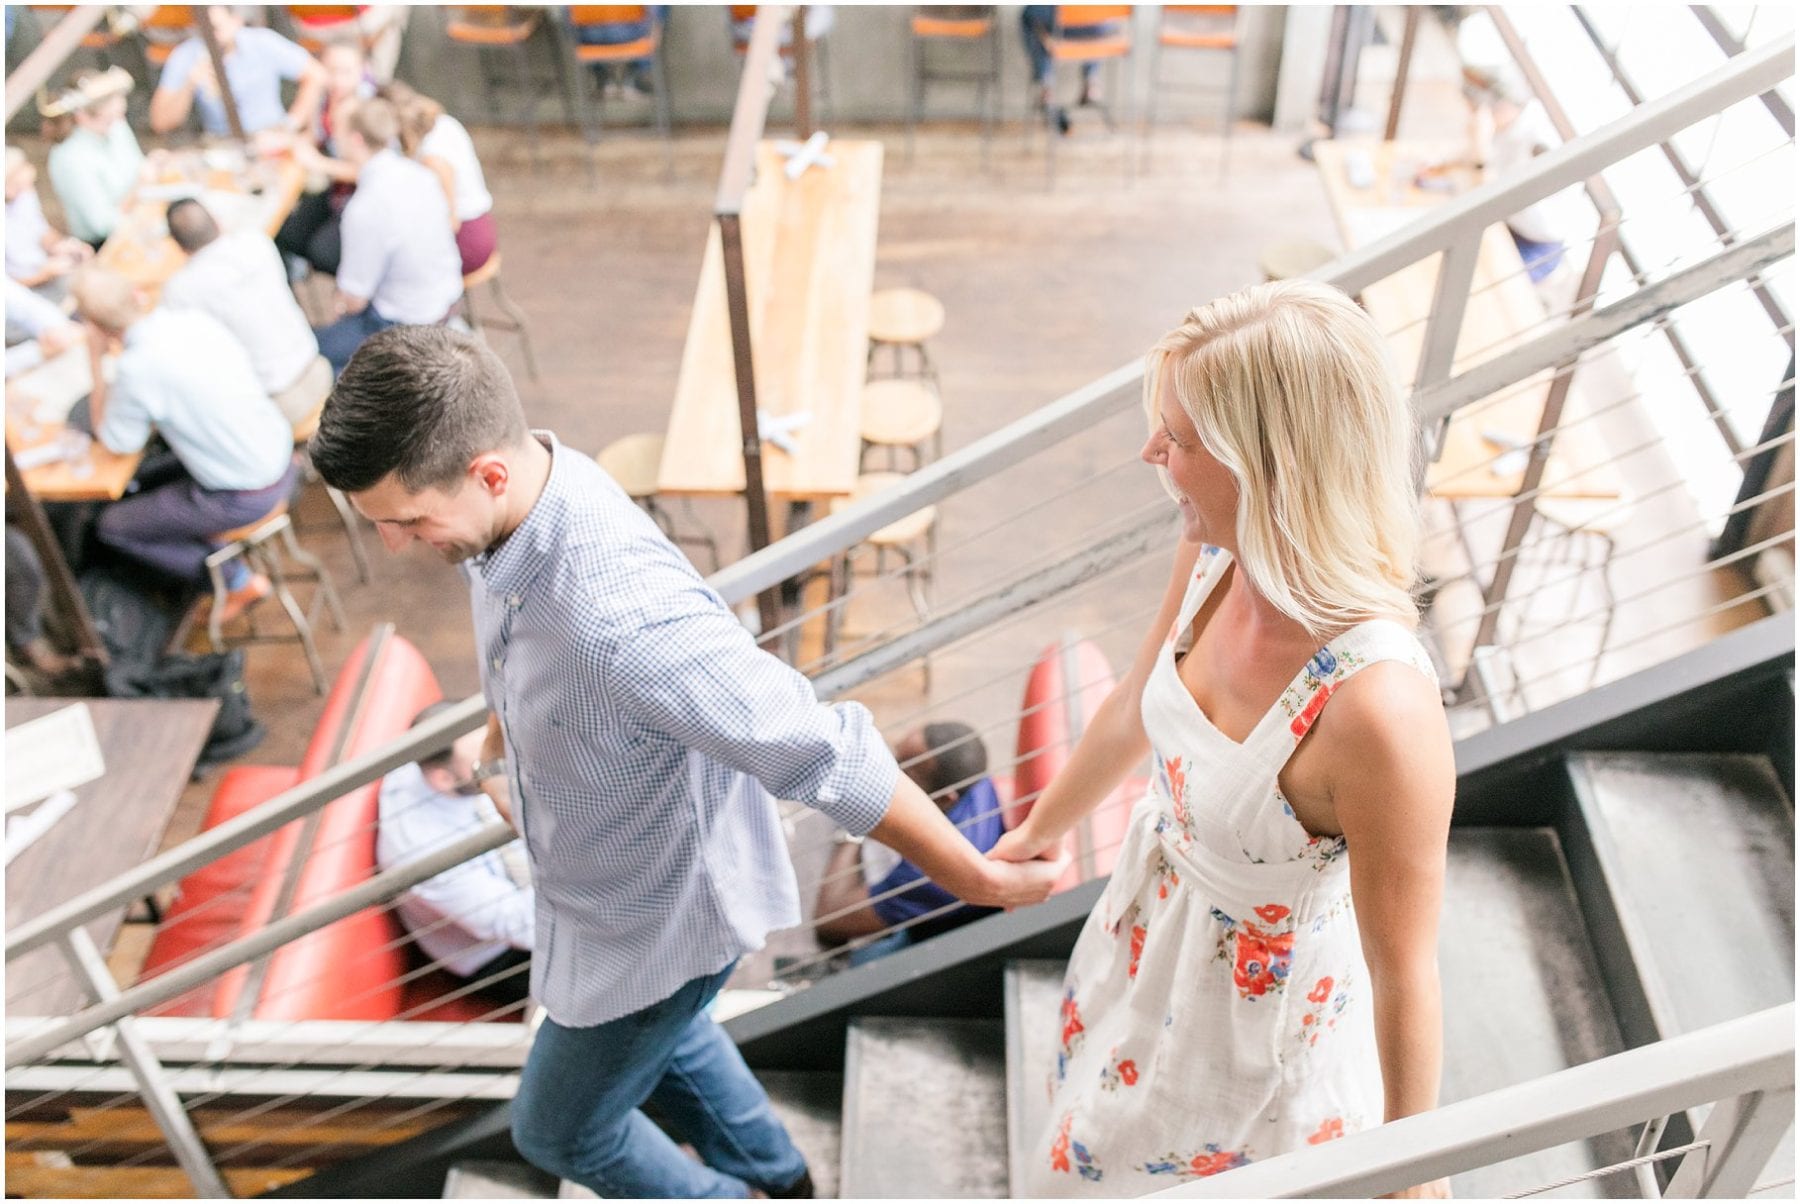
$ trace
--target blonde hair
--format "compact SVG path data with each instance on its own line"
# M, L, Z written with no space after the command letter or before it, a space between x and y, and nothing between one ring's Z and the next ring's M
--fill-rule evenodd
M143 316L143 310L133 286L127 278L117 272L90 263L77 271L71 281L70 291L80 315L111 334L121 334Z
M351 106L347 118L348 127L360 136L372 152L379 152L393 144L398 133L399 119L393 104L379 98L358 101Z
M1367 314L1343 293L1314 281L1296 280L1254 286L1196 309L1157 343L1146 358L1145 405L1154 428L1165 380L1194 425L1204 448L1230 472L1240 492L1236 528L1240 564L1256 592L1318 637L1372 617L1390 617L1412 624L1418 617L1411 591L1416 579L1420 518L1415 478L1413 425L1381 334Z

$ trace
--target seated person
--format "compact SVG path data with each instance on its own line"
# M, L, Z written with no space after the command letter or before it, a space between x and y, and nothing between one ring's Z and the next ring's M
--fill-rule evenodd
M447 318L462 294L461 260L452 228L449 204L440 181L430 168L403 155L397 147L398 117L392 104L378 98L355 104L338 139L341 154L358 168L357 185L345 208L342 221L342 254L337 275L339 320L316 331L321 351L339 374L367 336L392 326L439 324Z
M7 339L5 375L9 379L38 365L79 341L81 334L80 327L68 319L58 306L9 277L6 282L5 309Z
M169 205L167 222L172 239L190 258L165 285L160 300L164 308L208 313L229 329L248 354L264 393L272 397L290 425L297 425L323 403L333 382L329 366L319 354L317 340L288 283L283 263L273 241L257 228L222 234L215 219L199 201L186 197Z
M565 21L579 44L587 45L622 46L648 38L657 26L666 27L670 5L642 5L643 19L635 21L592 21L577 25L565 15ZM591 63L595 80L604 93L622 93L626 87L646 97L654 92L653 59L646 57L614 64Z
M959 905L955 896L923 878L919 869L876 842L842 837L825 870L815 908L815 933L823 944L839 945L924 916L931 916L852 952L849 962L857 966L992 913L995 909ZM907 735L893 749L904 772L936 802L948 819L981 853L990 850L1004 833L1001 803L987 771L987 750L974 728L959 722L930 723Z
M415 937L422 953L451 974L471 982L482 982L529 963L535 925L535 898L518 841L424 880L398 899L397 912L402 923ZM389 772L380 786L377 862L383 872L435 850L503 816L473 778L486 729L478 728L457 739L449 749ZM528 997L529 971L520 969L481 986L479 993L497 1003L515 1003ZM412 720L415 728L454 705L440 701L422 711Z
M395 105L400 124L399 137L402 152L430 168L439 179L451 207L452 223L461 260L460 271L466 277L483 266L497 249L497 229L492 211L493 203L473 142L465 127L438 102L420 94L404 83L394 83L383 90L383 96Z
M160 308L148 314L133 287L123 276L93 264L78 272L70 288L86 330L93 382L88 415L97 440L116 454L142 451L154 430L167 443L180 467L170 478L103 507L95 527L100 543L179 582L202 586L209 581L205 560L219 546L213 537L265 517L290 495L297 476L291 427L261 387L248 355L226 327L204 312ZM238 558L225 568L229 597L221 615L226 622L269 594L272 584ZM102 355L117 354L115 379L109 384L102 369Z
M313 132L293 136L289 149L296 161L311 176L323 177L326 183L321 191L303 194L276 233L274 242L284 254L306 262L314 271L335 276L341 257L341 215L355 187L357 167L338 157L336 136L344 126L351 106L374 95L377 87L369 74L368 63L360 47L354 43L336 43L323 47L320 60L326 72L326 86L315 138Z
M244 135L282 128L297 133L308 129L318 109L325 85L325 69L300 46L270 29L247 26L234 5L209 5L198 8L212 24ZM154 133L169 133L184 124L197 101L204 133L223 137L232 133L209 52L198 34L186 39L170 53L151 101L149 119ZM297 82L294 102L284 111L281 100L283 80Z
M360 55L366 45L370 72L377 84L385 84L392 80L400 51L403 34L411 12L409 5L320 6L288 9L304 40L314 39L323 45L319 54L323 61L334 47L352 46Z
M122 68L114 67L100 73L88 72L78 76L74 86L39 104L46 135L55 142L48 156L48 178L64 210L64 219L73 235L97 249L116 227L127 202L145 172L145 158L126 120L126 98L132 87L131 77Z
M1025 5L1020 10L1021 30L1036 89L1036 109L1051 113L1062 135L1070 132L1071 122L1066 110L1056 105L1053 93L1054 65L1048 41L1055 31L1057 6ZM1071 40L1087 40L1114 36L1124 23L1115 21L1091 25L1076 26L1065 31L1063 36ZM1091 61L1082 65L1079 104L1085 106L1100 102L1097 73L1099 64Z
M6 146L5 186L6 208L5 257L7 277L28 288L36 289L54 302L63 299L68 274L93 255L93 249L81 240L54 230L44 216L36 186L37 171L22 149Z

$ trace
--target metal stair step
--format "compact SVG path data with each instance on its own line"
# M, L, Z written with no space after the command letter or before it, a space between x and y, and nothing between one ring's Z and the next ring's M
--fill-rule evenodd
M851 1022L847 1037L844 1084L841 1197L852 1198L1005 1198L1008 1190L1004 1048L1004 1027L998 1020L867 1018Z
M1552 829L1531 827L1452 827L1440 943L1445 1042L1442 1101L1455 1102L1622 1051L1624 1047L1558 839ZM1531 1188L1628 1159L1633 1153L1631 1138L1614 1133L1588 1142L1561 1146L1453 1177L1457 1197L1494 1197ZM1636 1196L1635 1180L1628 1172L1591 1180L1557 1191L1558 1196Z
M469 1161L453 1165L446 1174L442 1198L499 1199L556 1199L556 1179L523 1162Z
M1006 1030L1006 1080L1009 1182L1009 1196L1019 1198L1026 1194L1020 1179L1032 1148L1047 1122L1048 1090L1055 1063L1058 1040L1058 1021L1066 962L1052 960L1022 960L1008 963L1004 976L1004 1011Z

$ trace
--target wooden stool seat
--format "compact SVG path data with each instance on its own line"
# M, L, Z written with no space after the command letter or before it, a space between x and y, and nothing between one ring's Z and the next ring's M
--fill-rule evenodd
M921 344L941 332L945 322L945 311L941 302L929 293L912 288L897 288L878 291L871 296L869 314L869 337L874 342L900 344Z
M658 491L658 475L665 442L663 434L641 433L627 436L614 441L596 455L596 461L624 490L634 501L654 496Z
M885 547L908 544L927 534L935 524L936 506L928 506L893 522L868 536L864 542L872 546ZM859 476L851 496L834 500L830 509L834 513L894 486L905 479L905 474L894 472L871 472Z
M916 9L911 22L912 33L915 37L929 38L979 39L986 36L993 27L994 18L990 16L981 16L962 18L948 18L931 16L929 10Z
M1259 255L1259 265L1265 280L1270 282L1299 278L1337 258L1339 253L1312 239L1285 239L1264 246Z
M213 536L214 541L223 544L230 544L247 540L258 534L261 530L275 519L285 516L288 512L288 502L284 499L262 517L229 531L219 533Z
M485 262L473 272L463 277L463 286L465 290L473 289L494 279L500 274L502 263L502 254L496 249Z
M862 397L861 437L867 443L886 446L914 447L937 435L942 425L943 405L933 389L916 379L882 379L865 384Z
M508 46L522 44L535 32L539 18L537 12L516 16L507 5L467 5L457 7L462 11L447 22L445 32L450 40L467 44L491 46Z

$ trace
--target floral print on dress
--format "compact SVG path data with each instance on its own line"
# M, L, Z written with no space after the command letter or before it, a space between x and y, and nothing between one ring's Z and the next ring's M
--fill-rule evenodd
M1169 800L1172 814L1180 829L1182 842L1190 845L1196 838L1196 825L1189 798L1188 789L1187 768L1180 756L1157 759L1158 778L1165 797Z
M1056 1071L1056 1081L1060 1083L1066 1075L1068 1061L1080 1047L1085 1030L1074 988L1067 986L1060 1008L1060 1035Z
M1246 920L1240 922L1214 907L1210 914L1226 927L1218 943L1216 958L1233 962L1233 981L1241 999L1253 1001L1263 996L1281 994L1291 968L1295 936L1289 907L1278 904L1265 904L1254 909L1266 928ZM1285 924L1285 930L1276 926Z
M1319 1145L1345 1136L1345 1120L1340 1116L1333 1116L1323 1120L1317 1130L1307 1138L1308 1144Z
M1302 1012L1299 1023L1298 1040L1308 1048L1316 1046L1322 1036L1336 1029L1339 1019L1347 1009L1351 1000L1350 977L1347 973L1336 977L1328 975L1318 978L1305 997L1306 1009Z
M1064 1113L1050 1151L1051 1170L1062 1173L1078 1172L1082 1178L1094 1181L1102 1179L1102 1171L1089 1150L1080 1142L1071 1138L1072 1113Z
M1101 1068L1100 1076L1102 1088L1109 1091L1114 1091L1135 1086L1140 1078L1140 1072L1134 1059L1119 1059L1117 1046L1110 1051L1107 1064Z
M1137 1169L1153 1175L1170 1175L1185 1179L1210 1176L1247 1165L1251 1162L1246 1148L1231 1150L1223 1148L1218 1143L1206 1143L1198 1153L1190 1155L1171 1153L1161 1159L1148 1162Z
M1308 663L1299 680L1283 692L1279 704L1290 721L1290 731L1296 741L1302 739L1311 729L1337 685L1368 662L1364 656L1348 649L1334 649L1328 645L1319 650Z

